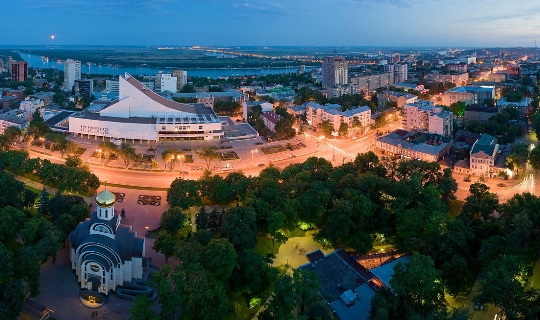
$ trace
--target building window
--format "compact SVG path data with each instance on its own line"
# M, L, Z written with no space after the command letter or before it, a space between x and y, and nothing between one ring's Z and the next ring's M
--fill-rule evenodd
M162 126L162 130L166 130L166 126Z
M99 266L95 264L91 264L90 267L91 270L95 272L99 272Z
M199 126L199 130L203 129L203 127L201 126Z

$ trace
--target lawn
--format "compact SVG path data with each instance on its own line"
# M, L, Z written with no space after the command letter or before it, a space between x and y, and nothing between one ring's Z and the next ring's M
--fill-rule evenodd
M239 156L233 151L229 151L231 152L227 152L221 153L221 155L222 161L226 161L239 159Z
M259 149L266 155L282 152L287 150L286 149L283 145L276 145L274 146L266 147Z
M451 200L450 205L450 210L448 214L453 218L455 218L459 213L464 203L464 201L458 200Z
M265 256L272 253L272 239L268 237L259 235L257 235L257 242L255 247L255 251L263 256ZM274 254L278 253L279 251L279 247L281 246L281 242L275 241L274 246L274 251L273 249Z

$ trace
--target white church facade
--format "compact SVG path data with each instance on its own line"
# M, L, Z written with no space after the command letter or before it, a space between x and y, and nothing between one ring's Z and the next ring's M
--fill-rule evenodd
M212 108L208 107L201 103L192 104L180 103L167 99L157 94L126 72L125 76L119 76L119 99L110 103L97 112L83 111L75 114L69 118L69 132L81 137L98 140L105 140L106 138L121 139L126 142L154 142L166 140L219 140L223 135L222 123Z
M132 279L141 279L143 275L143 259L145 259L145 239L137 236L136 232L128 225L121 224L121 217L115 213L114 206L116 199L113 193L103 190L96 198L97 209L92 213L91 217L80 223L74 231L69 234L71 267L75 272L81 288L95 291L107 295L110 290L114 291L126 281L132 281Z

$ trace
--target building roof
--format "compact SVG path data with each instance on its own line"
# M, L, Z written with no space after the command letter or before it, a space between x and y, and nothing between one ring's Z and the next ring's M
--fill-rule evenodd
M410 260L410 256L403 256L399 258L375 268L371 269L370 271L388 287L391 288L390 284L390 280L392 279L394 272L394 268L397 263L401 263L405 264Z
M84 111L82 112L73 114L71 117L82 118L90 120L106 121L113 122L127 123L148 124L157 124L157 118L147 118L139 117L125 118L105 116L102 116L99 114Z
M482 134L478 140L474 143L471 151L471 155L481 152L483 152L488 155L493 156L496 150L497 143L497 139L491 136L486 134Z
M497 103L497 106L500 107L505 107L509 106L514 107L529 107L531 103L531 98L525 97L520 101L516 102L508 102L506 97L502 97Z
M491 92L493 91L495 87L493 86L461 86L459 87L452 88L447 91L448 92L458 92L462 93L469 92L471 93L476 92Z
M278 114L272 111L268 111L266 112L262 112L261 115L264 118L275 125L282 117Z

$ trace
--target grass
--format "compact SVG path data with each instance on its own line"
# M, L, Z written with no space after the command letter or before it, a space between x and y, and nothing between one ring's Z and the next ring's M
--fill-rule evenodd
M170 188L162 188L146 187L132 186L120 184L111 183L105 182L101 182L101 185L105 186L110 186L114 187L130 189L141 190L160 191L166 191Z
M270 238L265 236L257 235L257 242L255 247L255 251L263 256L265 256L272 253L272 241L274 241ZM275 240L273 253L275 254L279 252L279 248L281 245L281 243Z
M286 149L283 145L276 145L274 146L266 147L259 149L266 155L282 152L287 150Z
M234 160L239 159L239 156L233 151L229 151L231 152L227 152L221 153L222 162L223 161Z
M461 209L464 204L464 201L458 200L451 200L450 205L450 210L448 214L453 218L455 218L459 213Z
M45 137L47 140L54 141L61 141L66 139L66 136L67 135L56 132L51 132L47 134L46 133Z
M286 234L288 238L298 237L302 237L305 236L306 232L306 230L303 230L298 227L291 231L288 231L284 234Z

